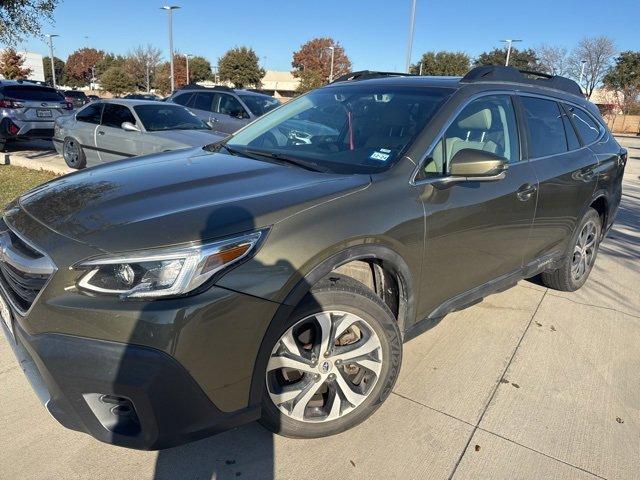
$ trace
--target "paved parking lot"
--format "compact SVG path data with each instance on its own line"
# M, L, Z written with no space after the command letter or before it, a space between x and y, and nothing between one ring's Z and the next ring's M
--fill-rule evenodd
M259 478L298 479L302 478L461 479L595 479L637 479L640 475L640 237L640 139L621 139L631 154L625 178L623 203L614 229L603 244L597 264L587 284L578 293L555 293L528 280L471 308L448 316L431 330L407 344L400 380L385 405L368 421L348 433L320 440L291 440L271 435L255 423L205 440L161 452L138 452L102 444L85 435L66 430L57 424L38 403L4 339L0 342L0 479L196 479Z

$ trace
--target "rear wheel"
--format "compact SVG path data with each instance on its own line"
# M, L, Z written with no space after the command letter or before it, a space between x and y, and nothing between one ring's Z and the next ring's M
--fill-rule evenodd
M265 374L262 423L271 430L286 436L312 438L335 434L351 428L369 417L389 395L399 373L402 352L398 327L391 313L383 302L364 285L348 277L336 275L319 283L294 311L286 327L271 350Z
M580 222L572 240L571 248L559 269L542 273L541 277L545 286L559 291L575 291L584 285L593 267L598 251L602 228L600 217L596 210L590 208Z
M79 142L75 139L71 137L67 137L64 141L63 146L63 157L67 165L71 168L78 169L83 169L86 165L86 157L82 148Z

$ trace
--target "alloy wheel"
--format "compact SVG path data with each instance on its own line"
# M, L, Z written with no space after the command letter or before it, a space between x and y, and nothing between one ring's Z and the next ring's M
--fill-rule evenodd
M573 253L571 268L572 276L574 280L579 280L588 272L593 263L597 249L598 229L594 221L590 220L583 227L578 237Z
M381 342L374 329L362 318L354 314L341 311L325 311L303 318L285 332L273 349L267 365L266 379L267 389L271 400L283 414L295 420L307 422L326 422L340 418L353 411L366 400L378 381L382 368L383 356Z
M66 160L68 164L73 164L77 163L79 156L79 147L76 142L72 139L67 139L64 144L63 155L64 159Z

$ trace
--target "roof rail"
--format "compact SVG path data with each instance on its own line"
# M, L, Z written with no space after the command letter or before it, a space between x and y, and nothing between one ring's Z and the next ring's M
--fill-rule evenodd
M216 85L212 87L209 87L197 84L189 84L179 88L178 90L182 90L187 89L191 90L195 89L210 90L217 90L232 91L233 89L227 86L221 85Z
M495 82L507 82L538 86L559 90L582 97L583 93L579 85L574 81L565 77L527 70L519 70L513 67L492 65L477 67L468 72L460 81L460 83Z
M332 83L347 81L365 80L367 79L384 77L399 76L415 76L415 75L406 73L392 72L384 72L364 70L363 71L351 72L334 79Z

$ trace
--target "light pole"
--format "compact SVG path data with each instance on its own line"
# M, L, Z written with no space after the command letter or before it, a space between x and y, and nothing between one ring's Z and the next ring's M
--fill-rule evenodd
M186 62L186 75L187 85L190 84L189 62L189 58L193 56L192 54L185 54Z
M169 41L170 68L171 91L173 92L175 89L174 70L174 66L173 39L172 16L173 10L181 8L178 6L172 6L166 5L160 8L168 12Z
M53 51L53 44L52 39L53 37L57 37L60 35L54 34L47 34L45 35L48 39L50 55L51 68L52 78L53 88L57 88L54 60Z
M409 29L409 35L407 47L406 58L406 65L405 69L406 73L410 73L410 64L411 60L412 50L414 35L415 24L416 6L416 0L412 0L411 12L410 16Z
M326 47L331 51L331 63L330 68L329 83L333 82L334 72L334 60L335 46Z
M582 84L585 71L585 67L587 62L586 60L582 60L581 63L581 70L579 82L579 84L582 88Z
M512 49L512 44L516 42L522 42L522 40L518 39L506 39L500 41L508 44L507 55L506 59L505 66L508 66Z

